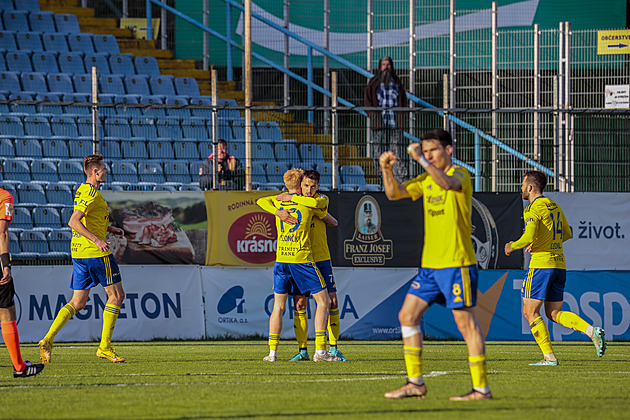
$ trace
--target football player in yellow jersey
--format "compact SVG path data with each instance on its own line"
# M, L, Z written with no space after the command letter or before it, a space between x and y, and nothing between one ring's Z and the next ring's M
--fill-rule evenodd
M312 293L317 305L315 317L316 351L313 361L341 361L326 350L326 329L330 307L330 300L326 288L326 282L315 264L311 247L311 224L314 217L323 218L327 215L326 211L321 209L313 209L296 203L292 201L278 201L275 196L258 199L257 204L268 212L270 204L278 210L287 210L294 218L294 222L288 223L283 221L280 217L276 217L276 226L278 234L276 261L274 267L274 303L269 326L269 341L270 353L263 360L273 362L277 361L277 351L279 338L282 328L282 315L284 311L288 294L298 290L300 294ZM299 192L302 175L302 169L290 169L284 175L284 182L290 194L295 195Z
M108 170L102 156L97 153L84 158L83 168L88 179L77 188L74 201L74 211L68 224L72 229L71 251L73 263L73 272L70 286L74 293L70 302L60 309L46 336L39 342L40 356L43 363L50 363L54 337L72 316L85 307L92 287L101 284L107 294L108 298L103 314L103 327L100 345L96 353L97 357L116 363L125 361L115 351L111 344L111 339L116 321L125 296L119 269L106 240L106 231L122 236L125 232L118 227L109 226L109 214L106 203L99 190L100 185L105 182Z
M525 231L517 241L510 241L505 246L505 252L508 256L515 250L524 248L532 254L527 277L524 281L521 293L523 301L523 313L530 325L530 329L544 356L544 359L530 365L547 366L555 366L559 364L552 348L548 329L540 314L540 310L544 302L546 316L554 322L569 328L585 333L592 339L598 356L602 357L606 349L603 328L591 326L575 313L562 310L564 289L566 278L566 264L563 252L563 242L572 238L572 231L560 206L542 194L548 181L544 173L537 171L529 171L524 174L521 190L523 199L531 202L524 210Z
M379 157L386 195L391 200L410 198L415 201L423 196L425 233L421 267L409 290L399 313L408 381L403 387L386 393L385 397L392 399L411 397L424 398L427 392L422 373L422 352L423 338L419 323L422 316L432 303L438 303L451 309L456 323L467 345L473 388L469 393L451 398L456 401L492 399L487 376L484 338L475 313L477 290L477 265L471 237L471 217L472 183L467 169L452 163L453 144L450 134L438 128L421 136L421 144L413 143L407 148L411 157L425 168L425 173L400 185L393 176L392 169L397 157L391 152L385 152Z
M314 218L312 224L312 248L316 265L326 280L327 289L331 300L331 306L328 321L328 336L330 347L330 353L344 361L348 361L338 348L338 342L340 330L340 325L337 292L327 240L326 226L338 226L337 220L328 213L324 219ZM308 361L307 339L308 321L306 312L308 296L293 293L294 307L294 327L298 344L298 353L289 361ZM292 200L307 207L327 209L329 202L325 195L318 193L320 177L319 172L314 170L304 170L301 185L301 196L294 196ZM290 198L288 192L278 195L277 200L285 200ZM283 214L278 216L282 218Z

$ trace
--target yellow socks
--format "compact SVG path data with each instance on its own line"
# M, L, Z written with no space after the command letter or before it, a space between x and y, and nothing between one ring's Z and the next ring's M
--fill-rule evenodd
M407 372L408 380L419 385L424 383L422 376L422 347L403 346L404 354L404 358Z
M45 337L46 340L52 342L57 333L60 331L70 318L76 314L76 310L72 305L68 303L60 309L48 332Z
M326 330L315 330L315 339L316 351L320 352L324 352L326 349L326 341L327 339L326 334Z
M278 346L279 342L279 334L271 334L270 332L268 342L270 350L275 351L277 351Z
M340 329L340 325L339 308L335 308L330 310L329 314L328 325L328 338L330 346L336 346L339 338Z
M469 357L469 363L473 386L474 389L480 392L485 393L489 392L489 389L487 377L486 356L484 355L475 356Z
M294 328L297 342L298 342L299 349L307 349L307 339L308 321L306 313L306 309L302 311L294 311Z
M553 351L550 339L550 335L546 325L541 317L537 317L530 325L530 328L533 335L543 354L546 356L553 353Z
M556 317L556 322L559 324L572 329L576 331L580 331L586 333L589 324L576 314L568 311L559 311Z
M111 339L113 332L119 313L120 307L115 305L106 304L103 314L103 323L102 336L100 346L101 349L109 349L111 346Z

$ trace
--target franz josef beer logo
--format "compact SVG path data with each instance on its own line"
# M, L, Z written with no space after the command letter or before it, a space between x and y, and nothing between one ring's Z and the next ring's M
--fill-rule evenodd
M249 213L238 218L231 226L228 233L228 240L229 246L233 253L240 259L246 262L254 264L265 264L275 260L277 237L275 226L275 216L269 213L255 212L257 213Z
M381 224L381 215L380 208L375 198L367 194L359 201L355 210L355 231L352 239L344 241L344 258L352 261L352 265L357 266L362 266L385 265L385 260L393 258L393 242L383 238L380 230Z

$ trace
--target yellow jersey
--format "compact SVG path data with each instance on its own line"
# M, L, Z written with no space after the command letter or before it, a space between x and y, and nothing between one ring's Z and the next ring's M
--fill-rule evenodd
M313 257L311 233L311 224L314 217L321 218L325 217L327 212L320 209L314 209L297 203L292 201L286 202L277 201L275 196L259 198L256 203L268 212L272 205L277 210L286 210L299 221L296 225L285 223L276 216L276 226L278 237L276 255L276 262L285 263L296 263L315 262Z
M510 246L513 250L524 248L531 244L531 258L529 268L555 268L566 269L566 262L563 253L563 242L572 238L572 232L565 216L559 205L547 197L540 196L525 208L524 213L525 230L522 236Z
M423 196L425 234L421 265L422 267L435 269L461 267L472 265L477 263L471 237L472 233L471 226L472 185L469 172L464 168L458 165L453 165L446 171L446 175L458 177L462 186L462 191L446 190L439 186L428 173L424 173L415 178L404 183L406 189L414 201Z
M331 259L327 239L326 225L324 221L319 218L314 217L311 224L311 228L312 242L311 246L313 254L314 262L326 261ZM320 209L327 212L329 201L328 197L322 194L317 193L312 197L298 196L296 195L292 200L297 203L308 207Z
M106 236L107 228L109 224L109 213L107 208L107 204L99 190L89 183L82 183L77 189L74 200L74 210L81 210L85 215L80 222L92 233L101 240L106 241ZM95 243L80 234L73 229L72 233L71 248L72 258L97 258L111 254L111 251L102 252Z

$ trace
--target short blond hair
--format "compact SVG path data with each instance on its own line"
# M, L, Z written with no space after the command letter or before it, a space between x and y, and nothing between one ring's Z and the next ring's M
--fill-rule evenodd
M102 161L103 163L103 156L99 154L95 154L87 156L84 158L83 167L84 171L87 176L89 176L93 168L100 168L101 164Z
M303 169L293 168L286 171L283 177L284 182L287 189L292 190L296 189L300 186L303 174Z

